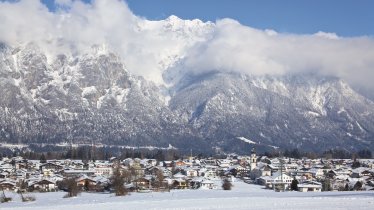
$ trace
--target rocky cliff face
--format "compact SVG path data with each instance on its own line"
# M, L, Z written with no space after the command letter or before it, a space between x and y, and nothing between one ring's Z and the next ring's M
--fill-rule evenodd
M33 44L15 48L2 44L0 50L0 142L19 143L59 143L63 142L86 143L98 143L114 145L147 146L166 147L170 144L180 149L195 148L201 150L209 150L214 147L219 147L225 150L242 151L255 143L259 147L271 149L277 147L296 147L308 150L323 150L336 147L348 149L374 148L374 103L353 90L343 80L313 75L252 76L230 73L213 72L192 76L187 74L179 77L178 82L170 87L160 86L142 78L130 74L119 57L102 47L94 46L89 53L78 55L61 55L50 57ZM176 73L165 72L164 77L174 78ZM242 140L238 137L250 139L251 143Z
M75 57L59 56L49 64L46 57L34 45L28 45L23 48L14 49L3 46L1 56L1 107L0 111L1 117L1 135L2 141L12 142L35 143L60 142L91 143L91 141L109 144L146 145L168 145L168 137L172 138L174 134L179 135L182 125L175 119L174 115L165 105L164 97L158 87L142 78L129 75L124 66L120 61L118 57L110 53L101 53L94 49L93 53ZM163 132L166 128L169 132Z
M177 113L185 123L193 126L205 138L215 139L219 145L238 149L242 144L234 144L241 140L236 137L244 137L259 145L271 147L295 147L305 149L313 148L319 150L337 147L347 149L360 148L372 145L374 124L373 117L374 109L373 102L356 93L344 82L336 78L323 78L313 75L300 75L276 77L254 77L242 75L215 73L210 73L199 79L189 78L185 86L176 92L170 103L170 109Z

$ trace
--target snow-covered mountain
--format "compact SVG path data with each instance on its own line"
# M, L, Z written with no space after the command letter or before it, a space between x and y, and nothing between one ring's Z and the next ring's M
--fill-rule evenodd
M192 65L183 65L200 56L197 52L212 53L212 49L207 49L210 45L220 46L229 33L226 28L242 26L229 20L224 20L217 24L195 20L184 20L172 16L162 21L149 21L137 17L135 25L128 25L134 37L128 37L117 48L106 44L96 45L83 50L70 45L66 40L49 41L43 44L33 42L12 46L0 43L0 142L25 144L38 143L100 143L110 145L144 146L167 147L171 145L181 150L209 151L213 148L218 148L228 151L244 151L253 146L264 149L295 147L307 150L324 150L337 147L351 150L365 148L374 149L374 102L358 93L345 82L339 78L299 72L267 76L239 71L201 70L185 69ZM275 33L256 31L252 29L243 29L244 35L254 33L254 37L263 36L270 42ZM54 43L61 43L61 48L51 49ZM227 47L232 47L238 44L236 40ZM213 57L210 62L216 63L217 59ZM218 41L214 41L214 36L219 36ZM207 45L198 45L210 41ZM258 61L252 57L253 62Z
M296 147L311 150L322 150L335 147L350 149L373 148L374 128L374 103L354 91L343 81L337 78L312 75L264 76L251 76L234 73L222 73L213 71L202 75L183 75L179 82L169 87L156 85L152 82L130 74L119 57L100 46L93 47L90 53L76 56L59 55L50 61L44 53L34 44L13 48L3 44L0 53L0 137L2 142L15 143L59 143L63 142L86 143L96 143L137 146L155 146L166 147L170 144L180 149L197 148L209 150L214 147L219 147L225 150L241 151L256 143L258 147L268 148L285 147ZM252 140L251 144L240 140L240 137Z
M184 134L178 130L188 130L176 120L174 115L165 104L165 98L158 87L142 78L130 75L124 66L114 54L103 52L94 48L91 53L75 57L59 56L49 64L45 55L40 52L36 46L30 44L22 48L12 48L2 45L0 64L0 83L1 89L0 112L1 140L9 142L38 143L61 142L89 143L93 141L110 144L143 145L168 145L169 139ZM169 132L163 132L165 128Z
M256 77L243 75L212 72L197 78L187 78L183 86L178 88L170 103L170 109L179 115L185 123L193 126L204 137L218 142L221 147L238 149L242 146L235 137L244 137L266 147L291 147L307 149L324 149L337 147L347 149L373 147L374 115L374 103L354 91L346 83L339 79L330 77L330 78L313 75L299 75L275 77L266 76Z

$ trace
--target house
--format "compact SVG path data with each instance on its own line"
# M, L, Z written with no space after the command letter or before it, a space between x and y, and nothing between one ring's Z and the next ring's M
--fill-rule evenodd
M176 162L175 165L176 166L181 167L182 166L186 166L187 165L184 161L180 160Z
M277 172L271 177L272 179L272 187L273 189L278 191L279 190L285 190L290 188L290 185L293 179L293 178L289 176L284 173L278 172Z
M188 180L189 188L192 189L196 189L200 188L201 184L202 181L203 183L203 179L199 177L193 177L193 178Z
M25 161L21 162L17 162L16 165L16 169L27 169L28 168L28 164L26 159Z
M272 182L273 180L271 176L262 176L258 178L257 177L256 182L257 184L265 186L267 188L271 188L272 186Z
M154 166L150 166L146 167L144 171L145 175L156 175L160 170L158 167Z
M206 165L215 166L217 166L219 161L215 159L211 158L207 159L202 159L201 162L202 163Z
M342 167L333 171L338 175L346 175L351 176L352 174L352 170L353 169L349 168Z
M179 172L179 173L174 174L173 177L173 178L178 179L185 179L186 177L186 176Z
M105 164L101 165L98 165L93 168L94 172L95 170L95 175L98 176L106 176L108 177L112 175L113 173L113 169L110 165L106 165Z
M360 168L353 169L352 172L351 177L354 178L359 178L365 176L370 176L371 174L368 168L362 167L358 167Z
M222 159L217 161L220 168L226 168L230 167L231 163L231 161L227 159Z
M305 181L305 182L298 184L298 188L299 192L321 192L322 186L322 184L318 182L312 181Z
M186 189L187 187L187 181L183 179L174 179L172 184L172 188L175 189Z
M348 189L349 189L349 185L348 187L349 181L346 179L350 178L349 177L345 179L340 179L330 180L330 184L331 190L338 191L344 191Z
M261 176L271 176L271 171L270 167L268 167L267 165L265 166L264 167L260 169L261 173Z
M0 188L4 190L9 190L9 191L17 189L16 188L16 183L14 181L8 180L4 180L0 182Z
M313 172L309 170L305 170L301 169L300 170L293 172L292 175L295 176L303 177L304 179L311 180L313 179Z
M289 164L284 164L284 165L288 172L289 171L296 171L298 167L299 166L295 163L287 163Z
M148 165L152 166L156 166L157 164L157 160L155 159L148 159L147 161Z
M250 170L249 168L239 165L235 167L237 174L237 175L242 177L247 176Z
M194 169L187 169L186 172L187 176L190 177L197 177L198 175L198 170Z
M39 166L40 170L40 171L49 170L55 171L59 171L63 169L63 166L60 165L55 163L49 162L44 164L43 164Z
M150 179L144 178L146 177L143 177L136 179L132 182L133 186L135 186L136 189L147 189L151 188L151 184Z
M333 170L329 170L329 172L328 170L325 176L331 179L335 179L337 175L337 172Z
M76 170L88 170L89 168L89 164L87 162L77 161L73 161L71 165L70 164L70 168L72 168Z
M350 190L358 191L359 190L363 190L365 187L364 180L361 178L349 178L347 179L348 183L348 186Z
M163 164L164 167L171 170L175 165L174 161L164 161Z
M249 176L250 174L251 179L255 180L260 177L271 176L271 170L269 166L267 165L260 165L262 166L257 166L257 167L250 171Z
M202 172L202 176L206 178L211 180L218 179L220 178L217 176L217 172L215 170L211 169L207 169L206 171Z
M318 179L322 178L324 174L322 169L317 168L313 168L309 170L309 171L313 177Z
M106 186L107 188L109 181L107 178L101 176L89 177L85 175L83 175L76 180L77 184L80 188L84 189L87 191L103 191Z
M94 170L78 170L70 169L66 169L63 171L63 175L68 178L77 177L82 176L80 175L92 176L96 173L95 172Z
M163 173L163 176L166 177L172 177L172 171L169 169L164 168L166 169L161 169Z
M57 186L55 181L50 180L46 179L41 179L43 180L32 181L28 183L28 190L31 191L37 190L41 192L48 192L57 190Z
M91 191L93 189L94 189L97 183L96 182L93 178L88 177L84 175L85 176L79 177L80 178L76 179L77 185L78 186L81 188Z
M200 190L201 189L216 189L217 187L214 183L213 181L209 180L205 180L201 182Z

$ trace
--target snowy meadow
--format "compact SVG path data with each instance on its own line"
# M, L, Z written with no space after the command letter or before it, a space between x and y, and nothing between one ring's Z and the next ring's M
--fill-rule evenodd
M36 201L22 203L18 194L7 194L14 198L12 202L0 204L0 209L5 210L15 209L19 210L23 209L38 210L46 209L51 210L65 210L70 209L89 210L98 209L102 210L127 209L305 209L364 209L373 209L374 205L374 191L350 192L309 192L305 193L297 192L275 192L271 190L265 190L262 186L243 183L243 182L234 182L233 190L229 191L225 191L221 189L209 190L173 190L169 192L133 193L127 196L117 198L114 194L82 193L77 197L73 198L63 198L65 192L35 193L28 193L36 196Z

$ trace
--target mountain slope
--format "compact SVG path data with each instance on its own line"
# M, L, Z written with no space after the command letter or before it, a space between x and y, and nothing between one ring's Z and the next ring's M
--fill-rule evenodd
M237 147L232 141L237 141L237 137L247 137L262 145L268 145L282 147L297 147L305 149L311 148L323 150L327 148L338 147L346 149L372 147L374 124L373 116L374 112L374 106L373 102L356 93L344 82L335 78L323 78L312 75L304 75L277 77L253 77L235 74L212 73L203 75L204 79L187 78L185 84L180 87L176 87L176 92L170 103L170 108L177 113L188 124L193 126L205 137L219 140L223 147Z
M159 88L152 83L138 77L132 76L128 73L118 57L110 53L101 54L95 49L93 53L75 57L59 56L53 62L48 63L46 57L32 44L18 49L12 49L4 46L1 55L1 96L0 121L2 141L12 142L35 143L62 142L86 143L97 142L108 144L145 145L159 145L166 146L175 139L181 138L188 129L178 123L173 114L165 105L164 97ZM164 134L164 129L169 130Z
M164 77L175 79L176 74L179 78L172 87L159 86L143 78L132 75L127 71L121 58L110 52L103 46L95 46L87 53L80 55L60 55L53 57L44 53L34 44L13 48L3 44L0 47L0 142L19 143L84 143L89 144L93 142L110 145L147 146L166 147L170 144L182 150L194 149L200 151L208 151L218 147L227 151L245 151L254 145L241 141L239 137L243 137L256 143L257 147L268 149L292 147L318 151L336 147L352 150L364 148L373 148L374 120L374 106L373 102L358 94L342 81L336 78L313 75L253 76L231 73L210 72L203 75L183 75L170 71L164 71Z

